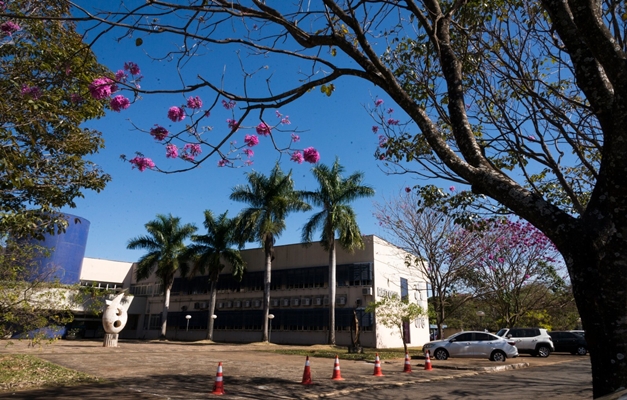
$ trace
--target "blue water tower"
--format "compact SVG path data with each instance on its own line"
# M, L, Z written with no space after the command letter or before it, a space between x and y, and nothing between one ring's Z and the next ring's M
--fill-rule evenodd
M33 240L32 243L44 247L50 251L49 257L42 257L36 260L37 267L39 268L38 272L48 275L46 281L53 281L57 278L61 283L68 284L75 284L79 283L82 264L85 253L90 222L83 218L69 214L64 214L65 219L68 221L68 225L64 233L54 234L45 234L43 241Z

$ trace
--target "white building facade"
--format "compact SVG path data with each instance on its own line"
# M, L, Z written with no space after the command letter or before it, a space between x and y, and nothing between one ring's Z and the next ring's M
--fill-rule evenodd
M351 324L356 314L360 328L360 342L363 347L389 348L404 346L400 332L377 324L376 315L363 311L369 303L393 294L406 298L427 310L427 285L417 268L408 268L405 263L409 254L375 236L363 236L365 248L352 253L337 248L336 329L336 344L351 345ZM328 335L328 253L318 242L306 247L299 244L275 246L272 264L270 312L274 317L271 321L270 341L274 343L311 345L326 343ZM241 342L256 342L261 340L264 259L263 249L248 249L241 252L248 267L241 282L234 279L227 267L219 277L213 337L214 341ZM185 278L177 276L172 289L168 314L167 338L182 340L200 340L205 338L209 317L209 283L207 275ZM135 338L154 339L159 337L164 298L162 286L155 275L139 283L132 273L129 293L135 296L129 312L129 322L121 334L121 338ZM419 346L430 340L427 315L404 324L403 335L409 346Z

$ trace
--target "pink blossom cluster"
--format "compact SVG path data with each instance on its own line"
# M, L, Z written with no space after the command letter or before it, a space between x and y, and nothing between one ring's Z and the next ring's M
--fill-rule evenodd
M238 122L234 119L227 119L227 121L229 129L234 129L238 128Z
M183 149L183 154L181 157L189 161L194 161L195 157L202 153L202 149L200 145L201 144L198 144L186 143Z
M257 124L256 130L257 134L264 136L268 136L271 132L271 128L265 122L261 122L258 126Z
M0 31L3 31L2 32L10 35L15 32L19 31L21 28L18 24L12 21L8 21L3 23L0 25Z
M41 90L38 87L34 86L30 87L27 85L23 85L21 89L21 94L30 96L35 99L39 99L42 94Z
M110 107L114 110L112 111L120 112L121 110L129 108L130 104L130 100L122 95L118 95L116 96L110 100Z
M301 164L304 160L303 154L299 151L296 151L291 154L290 160L298 163Z
M181 107L175 106L171 106L173 107L170 107L167 114L168 118L174 122L179 122L185 119L185 112L183 108Z
M259 140L257 136L255 135L245 135L244 141L248 147L253 147L259 144Z
M109 78L105 77L101 77L96 79L90 84L88 88L90 93L93 98L97 100L101 100L110 96L114 92L118 90L118 88L115 82Z
M132 62L129 61L124 64L124 70L128 71L133 75L140 75L141 73L139 66L136 63Z
M253 157L254 155L254 151L251 149L247 148L243 150L243 152L249 159Z
M161 141L165 139L169 134L169 131L165 128L159 125L155 124L155 126L154 127L150 129L150 135L152 135L156 140Z
M236 105L236 103L235 101L231 101L227 102L227 101L223 99L221 102L224 108L228 110L232 110Z
M187 106L191 109L198 109L202 108L203 103L200 97L196 96L194 97L190 96L187 100Z
M155 163L149 158L138 156L135 157L129 161L133 166L133 168L137 168L140 172L142 172L147 169L151 169L155 167Z
M320 157L319 153L316 149L312 147L307 147L303 152L304 160L310 163L316 163L319 161Z
M166 157L169 158L177 158L179 153L178 152L178 148L175 144L169 143L166 146Z

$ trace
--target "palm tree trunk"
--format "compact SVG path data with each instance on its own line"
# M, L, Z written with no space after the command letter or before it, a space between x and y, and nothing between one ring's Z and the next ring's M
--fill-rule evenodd
M166 340L167 323L167 319L169 307L170 299L170 294L171 284L168 284L166 288L165 289L165 297L163 311L162 310L161 332L160 339L164 340L165 338Z
M329 249L329 325L328 344L332 345L336 345L335 328L335 307L336 285L336 259L335 242L333 237L331 234L330 238Z
M262 335L262 342L268 342L269 338L268 331L269 320L268 318L269 314L270 300L271 272L271 268L273 244L273 238L270 234L266 236L264 246L266 259L265 260L264 283L263 313L263 320L262 324L263 328Z
M210 302L208 314L208 326L206 339L213 340L214 319L212 317L215 311L217 286L217 280L211 280L210 285Z

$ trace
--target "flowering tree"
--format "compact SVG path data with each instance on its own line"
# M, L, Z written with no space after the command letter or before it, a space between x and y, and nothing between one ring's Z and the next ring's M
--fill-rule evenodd
M263 1L193 0L183 4L152 0L136 3L134 8L96 11L75 7L75 15L94 21L88 32L102 35L120 28L119 37L133 38L136 45L166 36L180 42L169 54L182 67L202 49L243 48L239 61L243 69L241 91L222 86L222 80L197 76L178 91L188 93L202 88L241 105L229 129L204 155L219 154L239 127L245 128L247 117L255 117L252 127L268 118L264 111L283 107L316 88L331 96L341 77L355 77L372 83L400 108L373 110L376 130L382 134L379 158L391 163L398 161L410 162L405 170L424 176L445 178L472 187L472 194L489 197L541 230L556 245L566 262L591 352L594 396L599 397L627 386L627 309L627 274L622 273L627 262L627 180L627 79L623 66L627 58L625 3L599 0L467 1L410 0L375 2L356 2L332 0L281 2L275 8ZM275 70L289 62L293 75L281 70L278 79L272 80ZM192 140L199 132L193 124L188 131ZM250 83L259 78L260 86Z
M389 240L396 245L411 254L412 258L406 262L412 266L418 276L424 277L430 283L432 303L434 307L436 324L441 338L443 331L443 325L449 316L453 315L466 303L474 298L479 290L484 288L467 286L464 278L468 273L470 267L478 256L475 247L479 238L476 233L464 229L457 224L454 216L432 208L421 207L422 199L419 193L407 187L399 196L382 203L375 203L375 215L381 227L390 235Z
M555 295L567 290L566 282L560 274L561 257L552 242L541 232L528 223L506 219L490 221L481 233L481 240L476 242L478 252L482 255L467 272L465 279L469 287L474 287L480 294L481 299L486 302L505 327L513 327L524 317L534 312L544 311L552 307L559 297Z
M67 221L54 215L63 206L74 207L74 199L81 196L84 190L102 190L111 177L102 172L99 167L84 158L99 151L105 145L99 132L81 128L83 121L104 116L105 104L88 96L88 86L94 76L106 72L106 68L97 63L95 55L83 42L72 23L35 19L43 15L58 17L67 16L70 8L62 2L45 0L37 2L18 1L0 2L0 13L10 13L23 20L0 15L0 89L4 98L0 105L0 232L21 236L34 236L64 228Z

